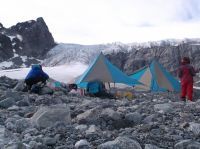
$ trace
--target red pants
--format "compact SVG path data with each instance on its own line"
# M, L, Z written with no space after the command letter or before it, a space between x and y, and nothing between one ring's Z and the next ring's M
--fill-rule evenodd
M186 98L186 94L188 98L191 102L192 101L193 91L193 83L183 83L185 84L181 84L181 98Z

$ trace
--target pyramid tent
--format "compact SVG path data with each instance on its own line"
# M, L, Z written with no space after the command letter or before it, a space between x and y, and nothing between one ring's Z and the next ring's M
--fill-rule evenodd
M180 85L179 81L174 78L164 67L155 60L154 59L150 65L150 66L143 67L143 68L135 72L134 74L130 75L130 78L136 79L137 80L144 84L145 85L136 85L135 88L136 90L145 91L150 91L155 92L164 91L179 92L180 90Z
M141 84L140 82L136 80L129 77L121 71L115 66L109 62L107 58L101 53L99 55L88 68L77 80L76 83L77 84L81 87L83 87L88 83L86 82L98 81L96 80L106 83L104 82L115 83L121 83L126 84L132 86L136 84Z

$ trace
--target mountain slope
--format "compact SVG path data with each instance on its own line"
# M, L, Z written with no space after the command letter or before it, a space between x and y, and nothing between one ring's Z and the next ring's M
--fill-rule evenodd
M154 42L140 43L141 44L136 43L128 44L116 43L100 45L87 45L71 44L67 44L61 43L56 46L47 53L47 58L43 62L44 65L49 66L53 66L67 64L76 62L80 62L85 64L89 64L101 50L111 62L116 65L124 71L129 74L142 67L148 64L155 58L162 64L171 72L175 72L179 65L180 60L182 56L188 56L192 58L192 62L194 66L198 69L200 68L200 39L185 39L183 40L166 40Z

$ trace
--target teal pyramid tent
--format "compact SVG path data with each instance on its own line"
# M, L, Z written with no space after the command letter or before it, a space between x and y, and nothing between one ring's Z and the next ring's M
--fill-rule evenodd
M136 84L141 84L140 82L136 80L129 77L121 71L115 66L109 62L107 58L101 53L99 55L88 68L76 81L76 84L78 84L78 86L83 88L86 86L87 82L98 81L96 80L106 83L104 82L115 83L121 83L132 86Z
M156 92L160 91L164 91L179 92L180 90L180 85L179 81L175 78L160 64L155 60L154 59L150 65L150 66L143 67L143 68L135 72L134 74L130 75L130 78L136 79L137 80L144 84L143 86L139 85L136 85L135 88L136 90L149 91Z

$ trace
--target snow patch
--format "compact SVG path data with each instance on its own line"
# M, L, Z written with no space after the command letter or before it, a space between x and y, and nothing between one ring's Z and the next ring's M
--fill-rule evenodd
M0 42L0 47L2 47L2 44Z
M13 58L18 57L20 56L17 54L15 49L13 49L14 56L13 57Z
M80 63L74 63L76 64L66 65L59 66L53 67L43 67L44 72L45 72L52 78L59 81L67 83L76 77L80 75L86 70L88 66L84 64ZM16 79L24 79L30 70L30 68L21 68L19 69L1 70L0 72L0 76L4 76L4 75L11 78Z
M24 63L20 66L23 68L27 67Z
M27 56L20 56L23 62L26 62L27 60Z
M23 49L21 46L18 48L22 50Z
M13 36L7 36L9 37L11 41L15 38L17 37Z
M2 69L10 67L13 65L13 62L9 61L10 62L5 61L3 62L1 62L0 65L0 69ZM0 74L1 76L1 72Z
M15 53L14 54L13 58L18 57L19 57L19 55Z
M15 41L13 44L12 42L12 46L15 46L16 45Z
M18 34L16 35L17 39L21 40L19 41L22 42L23 41L23 37L20 35Z

